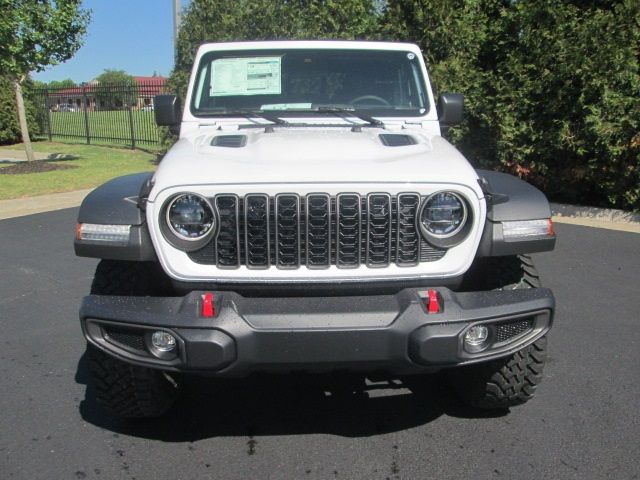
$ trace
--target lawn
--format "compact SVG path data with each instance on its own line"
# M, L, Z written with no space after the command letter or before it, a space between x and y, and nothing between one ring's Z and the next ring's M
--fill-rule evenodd
M76 145L64 143L48 142L37 142L33 144L35 152L42 152L72 155L76 158L70 160L54 161L49 163L75 167L64 169L38 173L20 174L0 174L0 199L7 199L92 188L114 177L131 173L154 170L157 159L157 154L136 150L88 145ZM1 148L22 149L22 145L14 145ZM5 168L11 164L1 164L0 169Z

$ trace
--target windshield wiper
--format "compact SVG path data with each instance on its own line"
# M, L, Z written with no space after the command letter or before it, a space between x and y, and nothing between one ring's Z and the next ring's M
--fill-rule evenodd
M383 122L368 115L352 107L348 107L329 105L322 105L313 110L322 113L332 113L337 115L344 119L347 119L347 116L350 115L364 121L373 126L380 127L385 127Z
M232 110L224 109L219 112L220 114L234 116L241 116L249 120L253 117L261 118L269 121L275 124L284 126L289 125L289 122L278 117L258 110L244 109L240 109Z

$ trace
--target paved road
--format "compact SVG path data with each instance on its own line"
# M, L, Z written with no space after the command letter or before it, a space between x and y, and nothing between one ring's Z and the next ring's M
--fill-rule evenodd
M561 240L555 253L536 256L547 286L554 288L559 306L551 341L551 358L536 400L507 414L485 415L462 407L448 389L434 381L427 395L415 395L401 385L373 384L356 395L338 394L341 386L318 378L255 379L249 382L233 381L188 387L189 393L163 422L125 424L105 416L85 394L86 369L76 308L88 289L96 261L73 257L72 240L75 209L0 221L0 479L193 479L204 478L257 479L317 479L576 478L636 479L640 474L640 235L565 225L556 226Z

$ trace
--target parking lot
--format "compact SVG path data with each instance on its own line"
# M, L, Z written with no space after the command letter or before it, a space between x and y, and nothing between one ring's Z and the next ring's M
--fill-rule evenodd
M87 372L77 312L81 297L88 292L96 261L74 257L72 245L76 208L0 221L0 477L4 479L191 479L208 478L253 479L435 479L459 478L640 479L640 234L557 224L558 244L555 252L534 256L546 287L554 289L558 308L550 340L550 358L537 397L527 405L506 412L488 413L463 407L447 387L434 378L426 378L422 390L411 392L401 381L387 382L350 377L333 379L326 376L267 377L188 384L187 394L163 420L126 423L106 416L86 393Z

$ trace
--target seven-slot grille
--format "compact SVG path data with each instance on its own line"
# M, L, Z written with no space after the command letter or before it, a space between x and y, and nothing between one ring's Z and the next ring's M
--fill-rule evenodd
M415 224L421 199L417 193L403 193L393 196L386 193L371 193L367 195L344 193L334 196L324 193L315 193L302 196L295 194L283 193L272 197L262 194L249 194L242 197L232 194L219 194L212 201L218 216L219 228L212 241L200 250L188 254L195 263L211 264L223 269L236 268L243 265L249 268L262 269L274 266L280 269L295 269L303 266L310 269L320 269L335 265L341 268L357 268L363 265L372 268L385 267L393 263L402 267L414 266L421 262L435 261L443 257L447 250L432 247L422 238Z

